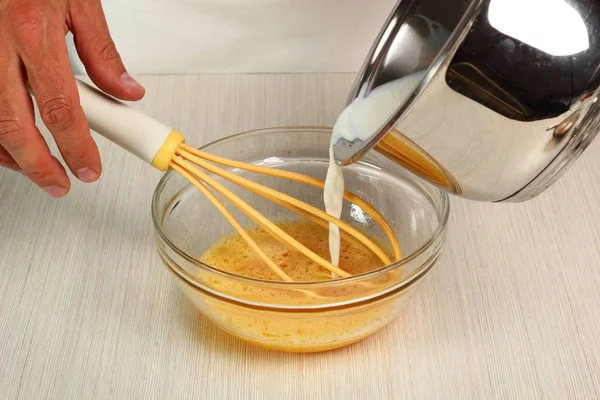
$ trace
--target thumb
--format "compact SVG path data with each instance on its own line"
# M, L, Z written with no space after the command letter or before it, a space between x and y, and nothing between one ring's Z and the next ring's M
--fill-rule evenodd
M100 0L90 0L83 2L73 2L70 11L70 28L73 34L76 50L90 78L103 91L122 100L134 101L142 98L145 93L144 88L128 74L109 32L105 17Z

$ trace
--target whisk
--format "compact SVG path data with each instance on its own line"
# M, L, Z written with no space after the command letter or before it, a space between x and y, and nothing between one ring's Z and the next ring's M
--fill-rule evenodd
M231 172L219 166L230 167L289 180L324 189L324 182L313 177L293 172L236 161L210 154L185 144L185 138L181 133L138 111L110 97L81 81L77 81L81 104L91 129L162 171L172 169L180 174L205 195L208 199L228 221L236 231L281 280L289 282L294 281L276 263L271 260L217 197L216 193L236 207L260 227L280 241L301 253L337 277L348 278L351 274L334 265L305 246L245 202L211 175L215 175L242 187L293 212L326 229L330 223L340 227L342 239L366 246L386 265L401 258L401 250L394 232L381 214L366 201L349 191L345 191L344 198L362 209L381 227L392 247L393 259L371 239L352 226L311 205Z

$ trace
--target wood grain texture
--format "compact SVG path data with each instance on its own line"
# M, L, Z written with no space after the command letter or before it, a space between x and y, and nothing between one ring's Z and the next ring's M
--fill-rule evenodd
M255 348L222 333L203 318L180 293L155 253L150 212L151 193L161 174L99 137L105 170L102 179L92 186L75 183L71 194L60 202L50 199L19 175L6 170L0 170L0 396L4 399L412 399L600 399L600 143L594 144L577 164L550 191L528 203L516 205L481 204L454 199L446 253L404 315L375 336L341 351L312 355L283 354ZM331 125L341 108L353 77L348 75L287 75L215 76L150 76L140 78L149 91L146 99L135 106L186 133L190 143L199 144L233 133L256 128L287 125Z

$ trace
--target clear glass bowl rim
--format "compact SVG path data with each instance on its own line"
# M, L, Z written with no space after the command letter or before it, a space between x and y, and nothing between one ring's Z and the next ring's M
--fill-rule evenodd
M438 217L439 222L431 237L420 247L409 255L401 259L376 270L346 278L329 281L303 282L288 282L264 280L237 275L214 268L190 255L175 245L164 232L161 225L161 220L164 210L159 208L159 198L162 190L175 171L170 169L163 176L156 187L152 199L152 217L155 231L161 240L183 259L199 268L207 270L211 273L250 284L256 284L266 287L283 289L288 288L298 289L305 288L314 289L319 286L324 286L351 284L370 279L402 267L416 258L440 241L446 232L450 209L448 194L441 189L437 189L441 195L441 217ZM301 126L287 127L279 127L263 128L242 132L213 141L199 148L201 150L206 151L211 147L227 141L235 140L243 136L262 134L300 131L304 132L309 131L325 133L331 135L332 127L314 126ZM395 285L396 289L411 283L423 273L431 270L425 261L414 272ZM206 289L203 284L186 273L186 281L199 289ZM173 271L178 278L183 278L179 272ZM421 178L414 176L415 181ZM440 210L436 209L438 216Z

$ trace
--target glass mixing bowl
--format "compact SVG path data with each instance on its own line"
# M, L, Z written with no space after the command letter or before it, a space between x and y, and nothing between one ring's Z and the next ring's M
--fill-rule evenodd
M344 168L346 188L372 204L387 220L396 233L404 256L400 261L371 272L349 278L322 282L287 283L254 279L220 271L200 261L201 256L211 245L234 231L227 221L198 190L177 173L170 171L160 181L153 196L152 213L160 256L184 293L203 314L224 330L239 338L260 346L283 351L310 352L329 350L351 344L377 331L396 317L436 263L443 249L449 210L448 195L420 179L380 154L372 151L359 162ZM206 152L246 162L293 171L324 179L327 171L330 129L297 127L267 129L243 133L214 142L201 148ZM324 209L322 190L286 180L233 169L229 170ZM274 222L282 222L301 218L286 209L225 181L219 180L243 199ZM357 206L345 202L342 218L376 238L386 239L383 232L374 221ZM243 226L253 226L250 220L232 206L228 208Z

